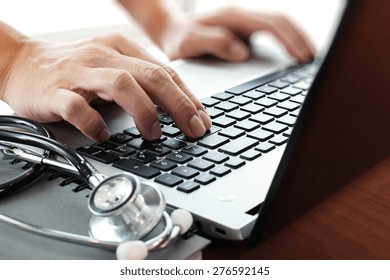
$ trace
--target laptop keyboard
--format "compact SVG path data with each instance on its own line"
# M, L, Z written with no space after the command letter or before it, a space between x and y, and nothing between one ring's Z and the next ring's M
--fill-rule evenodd
M246 82L201 100L212 119L213 125L203 138L197 139L191 139L184 135L175 125L169 115L163 115L159 117L162 128L163 136L157 141L145 141L136 127L131 127L121 132L113 134L108 142L100 142L76 148L80 154L98 161L154 181L167 187L174 188L185 193L191 193L245 165L247 161L252 161L273 150L277 146L283 145L287 142L307 92L317 71L319 62L313 61Z

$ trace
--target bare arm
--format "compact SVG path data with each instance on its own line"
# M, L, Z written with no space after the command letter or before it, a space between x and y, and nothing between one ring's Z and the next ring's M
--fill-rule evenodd
M9 72L17 55L21 50L26 43L28 37L17 31L6 24L0 20L0 99L3 100L3 94L5 89L5 85L8 78Z

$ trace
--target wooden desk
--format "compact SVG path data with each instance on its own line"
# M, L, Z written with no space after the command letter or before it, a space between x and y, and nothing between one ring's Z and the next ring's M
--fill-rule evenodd
M204 251L204 259L390 259L390 157L372 169L319 205L258 247L254 249L249 249L242 243L215 241Z

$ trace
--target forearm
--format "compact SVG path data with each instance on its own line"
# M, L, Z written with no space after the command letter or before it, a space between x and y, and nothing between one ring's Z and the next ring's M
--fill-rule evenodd
M141 25L144 30L157 45L161 47L163 43L163 34L173 23L179 19L182 15L175 5L168 0L117 0L130 15Z
M8 74L10 70L17 55L23 47L29 38L11 27L0 20L0 98L2 101L5 89L6 82L8 78Z

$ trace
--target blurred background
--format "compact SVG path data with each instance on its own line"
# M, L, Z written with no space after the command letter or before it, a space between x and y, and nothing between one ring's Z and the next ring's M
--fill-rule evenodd
M134 31L134 35L137 35L139 31L131 19L114 0L4 0L0 0L0 20L4 21L26 34L33 36L49 33L79 29L102 27L127 24ZM329 14L337 8L340 0L227 0L174 0L180 8L191 16L201 13L206 10L215 9L225 5L234 5L247 7L253 9L260 9L281 11L290 15L308 31L315 41L318 39L315 33L310 30L322 30L329 21L330 24L333 20L329 18ZM318 24L313 27L313 22Z

